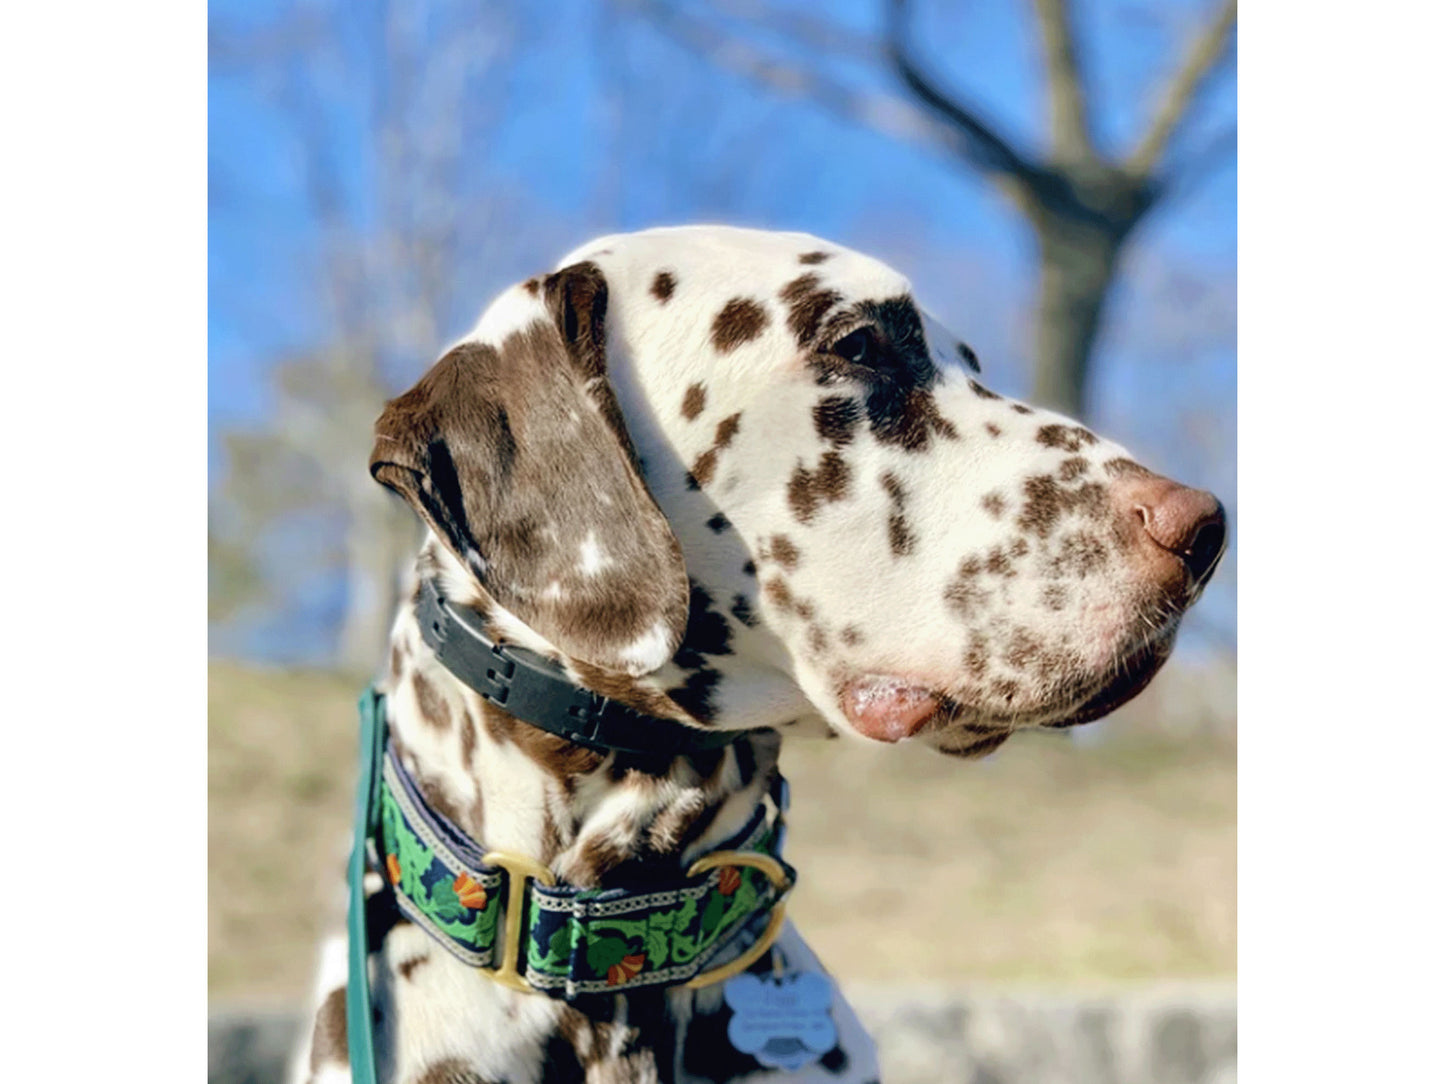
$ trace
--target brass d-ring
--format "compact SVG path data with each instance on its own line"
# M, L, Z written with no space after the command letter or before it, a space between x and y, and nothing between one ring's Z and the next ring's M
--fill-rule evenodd
M483 855L483 865L504 867L509 873L503 944L503 960L495 970L481 969L483 974L507 987L524 992L537 992L525 979L518 968L522 938L523 902L527 879L534 879L549 887L556 885L555 875L546 867L529 857L501 851L494 851Z
M700 974L684 984L684 988L694 989L720 982L744 971L769 950L779 934L785 919L785 902L781 897L773 907L768 925L756 943L738 957L727 964ZM785 891L789 886L787 874L781 863L771 856L755 852L719 851L703 856L688 869L687 876L692 877L719 867L744 866L761 870L778 890Z

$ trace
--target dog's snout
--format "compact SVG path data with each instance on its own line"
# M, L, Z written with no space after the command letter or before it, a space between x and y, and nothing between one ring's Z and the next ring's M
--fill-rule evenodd
M1224 547L1226 534L1224 511L1218 499L1208 492L1190 488L1157 476L1131 480L1120 495L1142 522L1145 533L1152 542L1181 558L1195 583L1201 585L1211 574Z

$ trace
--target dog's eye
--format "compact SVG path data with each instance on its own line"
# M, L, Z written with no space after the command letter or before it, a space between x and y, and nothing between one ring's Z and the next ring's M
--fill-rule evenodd
M864 327L851 333L836 342L831 349L831 353L853 364L869 366L877 357L877 344L870 328Z

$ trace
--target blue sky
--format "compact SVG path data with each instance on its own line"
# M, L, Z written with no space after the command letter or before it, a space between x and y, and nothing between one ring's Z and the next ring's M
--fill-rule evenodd
M1027 227L982 179L941 154L895 143L801 100L785 99L702 62L635 15L589 0L548 4L429 5L411 20L419 39L445 42L464 30L488 67L484 92L456 113L454 132L468 147L456 198L498 217L495 230L451 274L447 335L459 331L499 288L540 269L590 235L661 223L716 220L813 232L886 258L913 279L916 293L979 351L992 382L1005 392L1024 392L1033 258ZM301 138L284 98L285 72L323 102L325 151L337 165L350 222L363 234L375 214L374 140L367 118L373 96L394 92L409 76L365 62L376 6L215 1L211 5L213 51L224 51L284 24L310 26L318 43L289 59L213 63L210 80L209 403L212 487L226 483L218 436L227 427L264 426L273 407L266 374L277 358L322 346L337 333L325 314L319 225L305 193L303 162L319 143ZM1134 244L1100 344L1090 419L1160 470L1218 491L1234 511L1234 363L1235 169L1230 159L1144 227ZM1030 3L965 0L920 4L913 38L928 68L1028 147L1041 145L1046 115ZM1206 5L1108 2L1080 2L1077 19L1101 144L1114 151L1136 139L1188 30L1200 24ZM1235 87L1232 62L1208 86L1181 148L1233 123ZM275 614L237 648L257 654L315 655L325 631L279 650L276 630L295 618ZM856 87L896 91L890 76L873 61L843 57L820 62L833 77ZM863 35L877 26L881 3L849 0L826 6L830 19ZM1233 628L1233 582L1209 598L1212 622ZM308 584L294 593L331 600L308 619L319 626L335 603L336 586ZM420 95L446 52L438 47L414 77ZM416 378L431 359L400 359L397 382ZM782 58L806 56L775 37L756 36ZM424 99L417 114L446 134L450 118L427 115ZM775 10L809 13L819 5L773 3Z

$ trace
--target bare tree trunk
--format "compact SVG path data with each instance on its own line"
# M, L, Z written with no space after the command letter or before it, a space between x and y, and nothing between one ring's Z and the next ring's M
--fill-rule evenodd
M1046 210L1031 215L1039 245L1040 275L1033 310L1033 361L1032 400L1080 419L1086 415L1085 402L1091 357L1104 309L1114 283L1116 263L1128 232L1071 216L1059 215Z

